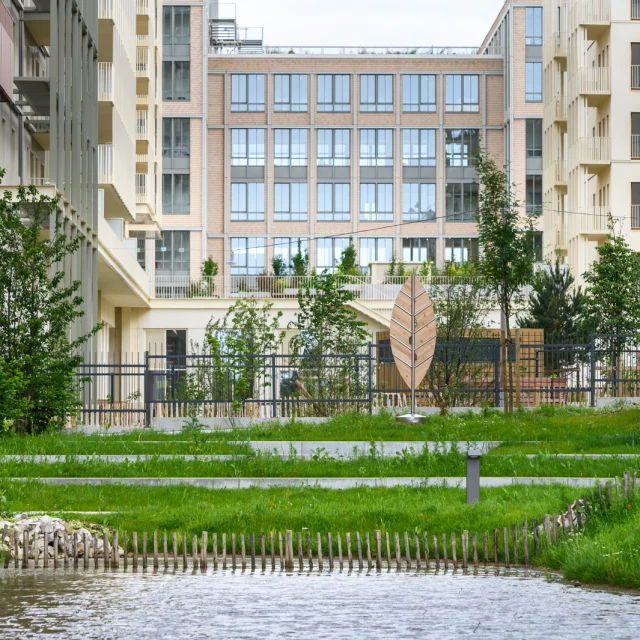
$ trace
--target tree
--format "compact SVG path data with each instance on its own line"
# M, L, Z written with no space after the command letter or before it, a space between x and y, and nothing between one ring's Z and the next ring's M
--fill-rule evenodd
M345 306L355 298L352 291L341 288L338 275L325 272L310 276L305 287L299 289L298 300L300 311L291 327L297 329L297 333L291 340L290 346L296 358L298 370L295 375L298 387L307 399L320 400L360 397L363 392L365 369L359 367L359 359L344 357L361 353L370 337L365 328L366 324L358 319L356 314ZM328 413L326 403L319 402L315 406L316 411Z
M78 294L81 283L77 280L65 286L65 271L58 267L66 257L76 252L80 245L79 238L70 239L65 236L62 221L53 222L46 238L43 229L50 220L56 220L57 199L43 196L33 186L19 189L15 197L6 191L0 200L0 376L0 423L11 420L16 429L31 433L41 432L49 428L62 428L79 407L77 370L82 361L80 349L100 328L100 324L87 334L71 340L71 326L83 316L82 299ZM5 174L0 169L0 181Z
M285 276L287 271L287 267L286 263L284 259L281 255L275 255L272 260L272 265L273 275L276 277L280 277Z
M300 277L306 276L308 272L309 262L308 253L306 250L303 255L300 238L298 241L297 253L293 256L292 261L293 275Z
M216 263L210 255L202 264L201 271L202 280L199 284L198 288L192 287L195 291L196 297L200 295L213 295L215 292L215 282L214 278L219 274L219 267L217 261Z
M511 332L511 320L515 302L519 296L522 287L532 281L534 273L535 253L530 237L537 214L536 212L520 213L520 203L514 197L513 186L509 182L505 171L499 168L493 158L487 155L484 150L479 150L476 156L479 190L478 224L479 240L483 253L480 264L481 273L497 301L505 324L505 349L503 353L503 362L509 363L503 369L503 381L506 389L505 375L507 372L510 391L504 408L508 411L513 410L513 365L511 356L507 358L506 354L511 354L512 341Z
M353 238L349 238L349 244L342 252L340 262L337 267L338 274L342 276L355 276L360 275L360 269L357 260L357 253L353 242Z

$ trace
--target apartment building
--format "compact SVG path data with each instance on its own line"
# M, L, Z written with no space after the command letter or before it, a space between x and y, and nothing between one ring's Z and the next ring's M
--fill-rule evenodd
M555 242L545 253L549 260L561 255L581 283L583 274L597 257L596 248L607 237L609 216L613 218L616 232L624 234L635 251L640 250L640 91L640 1L636 0L545 0L545 28L548 36L544 54L545 110L545 201L550 203L545 219L545 234Z

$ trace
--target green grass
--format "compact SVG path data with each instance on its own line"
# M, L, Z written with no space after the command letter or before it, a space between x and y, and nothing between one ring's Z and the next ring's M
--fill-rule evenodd
M208 460L160 459L154 458L132 462L117 463L94 459L80 461L71 457L64 462L44 463L5 461L0 469L0 477L36 478L41 477L251 477L274 478L325 477L466 476L466 455L455 452L443 453L416 453L405 451L402 455L390 456L370 455L347 459L321 457L317 459L284 458L264 452L253 457L238 457L229 461ZM579 458L558 458L554 456L538 456L530 459L523 455L485 456L481 463L482 476L513 476L608 477L638 470L640 461L618 458L609 458L594 460Z

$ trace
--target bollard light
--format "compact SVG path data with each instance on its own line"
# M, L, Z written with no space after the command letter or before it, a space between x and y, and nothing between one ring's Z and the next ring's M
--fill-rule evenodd
M466 486L467 504L472 504L479 503L480 499L480 460L482 453L480 450L469 450L467 453L467 463Z

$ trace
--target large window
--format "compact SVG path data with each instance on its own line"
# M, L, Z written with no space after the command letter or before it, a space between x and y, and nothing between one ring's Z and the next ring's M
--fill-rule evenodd
M308 91L307 87L308 79L307 75L295 74L287 75L275 74L275 91L274 110L277 112L305 112L308 108Z
M319 183L317 186L318 191L317 196L317 219L320 221L349 221L350 217L350 184L346 183Z
M431 183L403 183L403 221L432 221L436 219L436 191L435 184Z
M231 134L232 141L231 162L232 166L264 166L265 162L265 140L264 129L232 129Z
M393 252L393 238L361 238L360 242L359 261L360 267L367 270L372 262L390 262Z
M190 174L166 173L162 175L163 183L163 214L188 214L190 211Z
M308 162L308 131L305 129L276 129L274 136L275 140L274 159L275 166L307 166Z
M475 112L479 111L479 79L478 75L446 75L446 110L450 112Z
M466 167L475 166L475 154L479 146L479 131L476 129L450 129L446 131L445 149L446 155L446 167Z
M317 162L318 166L350 166L350 131L347 129L317 129Z
M526 45L543 45L543 9L540 7L528 7L526 10Z
M542 62L526 62L526 93L525 97L527 102L542 102Z
M402 241L403 252L402 253L402 258L404 262L418 262L423 263L429 261L436 262L436 238L404 238Z
M350 111L350 76L341 74L340 75L322 74L318 76L318 93L317 108L318 112L346 112Z
M274 220L279 221L303 221L307 220L308 201L308 195L307 183L276 183L275 188L274 211Z
M542 158L542 135L543 123L542 119L527 119L526 132L527 158Z
M457 265L461 265L468 262L473 262L478 259L479 247L479 242L477 238L447 238L445 242L445 263L453 263Z
M419 166L432 167L436 166L436 133L435 129L403 129L403 166Z
M640 229L640 182L631 182L631 229Z
M527 212L531 214L538 214L542 213L543 202L542 197L543 197L542 176L540 175L527 175L526 180L526 204Z
M264 220L264 183L260 182L252 183L234 183L231 184L231 221L260 221Z
M360 188L360 219L363 221L388 221L393 220L393 184L381 183L371 184L361 183Z
M190 6L165 6L163 10L163 45L190 45Z
M190 119L186 118L163 118L163 163L166 168L170 167L173 160L189 161L190 155ZM179 162L181 167L184 162Z
M325 270L334 271L341 259L342 253L349 245L349 239L346 237L341 237L337 238L321 238L317 240L317 251L316 262L317 270L321 271Z
M364 112L393 112L393 75L360 75L360 110Z
M449 222L475 222L478 210L478 183L447 183L446 188L446 220Z
M190 271L190 231L164 231L159 239L156 240L155 247L155 267L159 275L189 275Z
M231 268L231 275L255 275L262 274L265 269L265 259L264 238L244 237L238 238L231 238L231 251L232 255Z
M293 267L292 261L300 249L303 256L308 255L308 242L307 238L287 237L274 238L274 257L278 256L282 258L290 271Z
M403 111L408 112L436 112L436 75L423 75L405 74L403 77Z
M360 166L393 166L393 130L389 129L362 129L360 132Z
M262 74L232 74L232 97L231 110L237 112L255 112L264 111L265 107L265 76Z
M190 101L190 61L163 61L163 101Z

